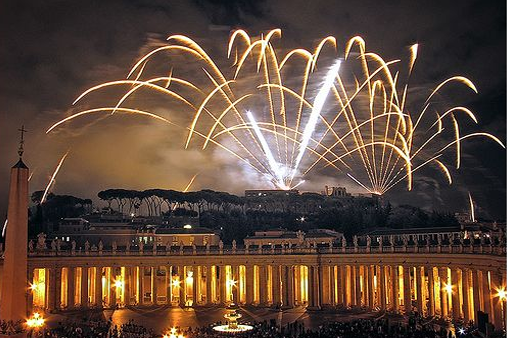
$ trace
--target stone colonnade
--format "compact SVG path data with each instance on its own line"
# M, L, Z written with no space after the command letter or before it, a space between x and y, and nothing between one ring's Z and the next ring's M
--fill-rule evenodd
M505 298L501 292L506 289L505 272L500 268L466 264L432 264L428 262L412 262L401 256L384 263L358 259L354 260L326 257L326 260L306 257L307 262L297 258L273 261L272 256L258 257L253 262L243 255L234 259L233 255L226 260L221 257L203 259L199 262L179 257L178 262L161 264L158 260L147 257L141 261L121 263L108 261L107 257L102 257L102 264L79 263L74 259L60 259L56 265L46 258L46 264L37 265L35 258L29 268L31 287L29 306L50 311L80 307L107 307L149 305L202 306L233 303L258 306L289 308L296 306L305 306L311 310L342 307L362 307L374 310L388 310L404 313L415 311L426 316L436 316L475 321L479 310L489 314L490 321L498 327L503 325L505 314Z

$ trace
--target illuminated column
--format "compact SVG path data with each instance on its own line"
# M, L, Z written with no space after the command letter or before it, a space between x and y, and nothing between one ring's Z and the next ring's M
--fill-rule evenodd
M192 289L192 295L193 299L192 303L193 307L197 306L200 302L200 293L199 286L201 277L199 271L199 266L193 266L192 268L193 272Z
M368 276L367 279L368 279L367 283L368 291L368 308L373 309L375 305L374 288L374 282L373 267L369 265L367 265L366 267L365 265L365 270Z
M139 303L140 305L144 305L145 301L145 296L144 298L145 292L144 288L145 282L145 270L144 266L139 266L138 280L139 282Z
M186 306L186 283L185 278L186 280L185 266L180 266L178 267L179 285L179 304L182 308Z
M469 289L470 285L469 280L469 270L468 268L464 268L460 271L462 271L461 279L461 283L463 295L463 301L462 305L463 311L463 316L465 323L469 322L470 320L470 296Z
M157 267L152 266L150 269L151 291L151 303L155 305L159 304L158 303L158 297L157 278Z
M273 303L272 305L277 308L281 306L282 302L280 288L281 290L280 275L280 266L278 265L273 265L272 268L272 279L273 299Z
M329 304L333 307L337 305L337 301L336 297L337 291L337 283L335 269L335 267L336 266L332 265L328 267L329 271Z
M387 308L387 295L386 274L386 266L382 265L379 268L380 272L379 277L380 275L380 299L381 309L384 310Z
M479 282L479 270L474 270L476 271L472 271L472 280L473 288L472 286L473 298L473 310L474 308L473 317L476 324L477 322L477 312L481 309L480 296L480 288L481 286Z
M441 313L442 317L447 317L448 315L448 295L447 291L446 286L448 282L447 279L448 279L447 274L447 267L442 267L438 269L439 271L439 275L440 283L439 287L440 291L441 307Z
M429 301L428 308L428 315L430 316L434 316L435 314L435 296L434 292L435 286L434 274L433 267L427 267L428 275L428 303Z
M493 304L493 317L491 321L494 325L496 329L500 329L504 327L504 323L502 319L502 301L498 295L498 290L502 289L501 281L501 277L498 272L492 271L491 274L491 300Z
M89 276L88 275L88 266L83 266L81 269L82 272L81 277L81 307L87 308L89 304L88 287L88 280Z
M267 284L267 269L265 265L260 265L258 270L259 274L259 295L260 305L264 306L267 305L268 301L267 290L268 285Z
M422 317L424 314L424 306L425 298L423 293L424 287L423 283L424 273L424 268L421 266L417 267L416 265L415 270L416 289L417 307L418 312Z
M348 269L348 273L347 277L348 281L348 290L350 299L349 304L350 302L350 306L355 306L356 299L355 290L356 292L355 285L355 267L351 265L350 265Z
M482 270L482 282L481 280L482 288L483 302L484 306L483 307L483 311L489 314L490 321L492 321L493 314L491 310L491 291L489 286L488 275L488 271L486 270Z
M457 269L453 268L454 269L451 269L452 297L452 314L454 319L456 320L461 317L460 316L460 300L458 272Z
M95 300L96 304L95 305L100 308L103 306L102 289L102 267L96 267L95 280Z
M107 286L105 287L108 287L109 299L109 307L116 307L117 301L117 295L115 282L116 276L116 268L114 267L109 267L109 274L108 278L109 282Z
M254 285L255 281L254 274L254 266L252 265L246 265L245 270L246 268L246 304L248 305L252 305L254 301L254 290L255 286Z
M124 291L123 289L124 295L124 302L126 306L132 305L131 304L131 282L132 268L128 266L127 265L124 269L125 276L124 277L123 283Z
M400 308L400 301L399 303L400 295L400 289L399 291L400 282L399 267L400 266L396 265L392 267L393 271L393 276L394 280L393 281L393 286L394 300L393 307L394 311L399 312Z
M355 293L355 305L359 307L361 306L361 291L360 274L360 266L354 266L354 273Z
M338 267L337 265L337 291L338 297L337 302L345 307L346 303L345 295L344 293L346 289L344 266L343 265L339 265Z
M74 301L75 299L75 268L70 266L67 270L67 304L68 308L73 308L75 305Z
M232 293L232 302L236 304L240 303L239 293L240 289L239 284L240 284L239 277L239 266L235 265L231 266L231 278L232 280L230 285Z
M212 271L212 267L211 265L207 265L206 268L206 305L210 305L213 304L212 293L212 275L211 277Z
M168 265L167 267L166 265L166 291L167 297L166 302L168 305L172 305L173 287L173 281L172 270L172 266Z
M387 282L388 288L388 307L390 310L394 310L395 295L394 280L395 280L394 273L394 267L392 266L388 266L387 270L387 274L388 284Z
M405 314L406 314L410 313L411 309L411 291L410 268L407 266L403 266L403 290L404 308Z

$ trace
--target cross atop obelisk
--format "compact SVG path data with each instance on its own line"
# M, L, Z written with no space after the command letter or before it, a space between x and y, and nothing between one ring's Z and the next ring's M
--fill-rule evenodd
M24 133L28 131L24 129L24 125L22 125L20 129L17 130L20 131L20 139L18 151L18 154L20 158L22 157L24 150L23 145L24 147Z

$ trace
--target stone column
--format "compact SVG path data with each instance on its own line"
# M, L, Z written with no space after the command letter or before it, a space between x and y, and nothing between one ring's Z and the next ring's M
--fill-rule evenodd
M266 306L268 302L267 289L268 285L267 284L267 269L265 265L260 265L258 270L259 274L259 299L260 305L265 306Z
M483 311L489 314L490 321L492 321L493 315L492 311L491 310L491 292L488 281L488 271L486 270L482 270L482 289L484 309Z
M339 305L340 304L344 306L346 306L346 300L345 296L346 284L345 280L346 272L344 271L344 267L343 265L339 265L338 267L337 265L337 291L338 297L337 301Z
M116 276L115 271L116 267L110 267L109 270L110 268L109 280L110 280L108 292L110 301L109 306L115 308L117 304L117 295L115 283Z
M127 306L131 305L131 268L129 267L125 267L124 270L124 291L124 300L125 306Z
M308 310L316 310L320 309L320 301L319 296L320 294L318 277L319 277L319 266L308 266L308 277L309 281L308 286Z
M280 307L282 303L281 295L280 270L280 266L278 265L273 265L272 268L272 282L273 298L273 302L272 306L276 308Z
M335 273L335 265L330 265L332 266L328 266L329 276L329 305L333 307L337 305L336 292L337 287L337 283Z
M81 307L86 308L87 308L89 304L88 287L88 277L89 279L88 272L88 266L84 266L80 268L82 272L81 277Z
M397 298L396 297L394 286L394 268L391 264L391 266L389 266L389 273L388 271L389 277L389 310L390 308L393 312L395 309L395 308L394 304Z
M379 266L379 276L380 282L379 280L380 290L380 305L382 310L386 310L386 298L387 292L386 288L387 288L385 281L386 275L385 271L385 267L386 266L383 265Z
M480 288L481 286L479 282L479 270L472 270L472 280L473 288L472 286L473 298L473 317L475 322L477 323L477 314L480 309L481 311L480 292Z
M47 302L48 306L47 307L50 312L53 311L58 308L58 306L56 300L56 296L58 288L57 287L57 275L59 268L48 268L48 272L47 276L49 277L48 280L49 285L47 291L48 289Z
M456 320L460 318L460 312L461 307L460 304L459 283L458 272L456 268L452 268L454 269L451 269L451 281L453 289L452 290L452 314L454 319Z
M186 281L185 266L179 266L178 268L179 282L180 280L179 287L179 304L182 308L186 306Z
M462 274L461 277L461 281L463 296L463 301L462 305L463 311L463 316L464 320L466 323L470 321L470 308L469 304L470 300L469 289L470 284L469 281L469 268L465 268L461 270Z
M212 293L212 267L211 265L207 265L206 268L206 305L210 305L213 304L213 300L211 295Z
M497 330L505 327L505 324L502 318L502 304L503 300L500 299L496 294L497 290L502 289L501 281L501 277L499 273L495 271L491 271L491 285L492 295L491 299L493 307L493 315L492 322Z
M196 307L201 302L200 297L200 292L199 287L201 276L199 272L199 266L193 266L193 275L192 296L193 300L192 303L193 307Z
M139 279L139 303L140 305L144 305L145 301L144 300L144 294L145 296L144 290L145 270L144 266L140 266L138 271L139 271L138 277Z
M447 283L447 268L442 266L439 270L440 285L439 286L440 291L441 307L440 305L441 311L441 316L443 317L447 317L448 315L448 295L447 291L445 287Z
M170 265L166 266L167 282L166 289L167 299L166 301L168 305L172 305L173 285L172 266L168 266Z
M255 286L254 271L254 266L252 265L246 265L245 269L246 271L246 304L251 306L254 302L254 290Z
M393 281L393 286L394 300L393 307L394 311L399 312L400 309L399 304L399 292L400 294L399 287L399 267L400 266L396 265L392 267L393 271L394 280Z
M226 272L225 265L220 265L219 268L219 300L222 305L226 304L226 296L227 298L226 291L227 291L226 284L227 283L226 276Z
M375 301L374 282L373 278L374 276L373 271L373 267L369 265L368 264L365 268L367 272L368 276L367 278L368 280L368 307L371 309L373 309L375 305Z
M74 308L75 304L75 268L70 266L67 270L67 307L70 308Z
M27 313L30 314L33 312L33 294L35 290L29 289L28 288L28 292L26 301L26 305ZM34 269L30 267L28 267L28 286L32 286L30 285L33 284L34 280ZM0 280L2 278L0 273Z
M403 267L403 292L404 306L404 310L405 314L406 314L410 313L412 304L411 293L411 286L410 281L411 283L410 274L410 267L409 267L405 265Z
M151 300L152 304L157 305L158 303L158 292L157 277L157 273L158 267L152 266L151 269Z
M425 303L424 290L423 280L424 274L424 267L420 266L415 268L417 288L416 293L417 291L417 307L418 313L422 316L424 316L424 307Z
M282 302L284 308L292 308L294 305L294 289L293 270L292 266L282 266L282 280L283 278L282 285Z
M360 266L354 266L354 270L355 290L355 304L357 307L361 307L362 302L361 301L361 288L360 277L361 275L360 270Z
M102 290L102 267L99 266L99 267L94 268L96 269L95 280L95 302L97 307L101 308L103 307Z
M430 316L434 316L435 314L435 298L434 287L435 287L433 267L427 267L428 275L428 297L429 301L428 308L428 315Z

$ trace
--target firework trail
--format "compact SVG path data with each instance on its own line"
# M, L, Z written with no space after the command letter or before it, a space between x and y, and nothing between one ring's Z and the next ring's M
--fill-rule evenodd
M68 155L70 150L63 155L53 173L46 187L43 195L40 202L41 204L44 203L51 188L54 184L56 181L56 177L62 166L65 160Z
M112 105L82 111L60 120L48 129L48 133L65 123L81 116L98 113L143 115L180 128L186 132L184 148L200 146L205 151L211 144L228 153L263 176L279 189L292 189L304 182L303 178L312 171L330 167L349 178L370 193L383 194L401 182L406 182L408 191L412 189L414 173L432 164L452 184L449 167L452 160L457 170L461 165L462 143L469 138L485 137L505 147L501 140L489 133L479 132L464 134L460 126L461 116L477 124L478 120L473 112L463 106L449 106L440 99L440 92L453 83L463 85L477 94L477 89L469 79L458 75L444 80L422 100L408 88L419 52L418 44L410 46L407 66L399 60L385 61L380 55L367 51L365 40L357 36L346 42L343 55L339 55L335 37L323 38L312 51L300 48L284 52L274 47L274 40L281 40L282 30L277 29L253 38L241 29L231 35L227 47L227 58L214 61L202 47L189 37L178 35L169 36L166 45L153 50L136 62L125 79L100 84L87 90L76 99L75 105L94 93L116 87L125 87L126 91ZM136 100L141 94L160 95L167 98L178 115L178 123L163 114L125 106L140 104ZM156 57L163 53L169 56L168 64L159 64ZM165 75L159 72L167 65ZM228 61L230 67L220 67Z
M198 173L196 173L190 180L183 190L183 192L188 192L188 191L192 185L194 181L198 175Z

